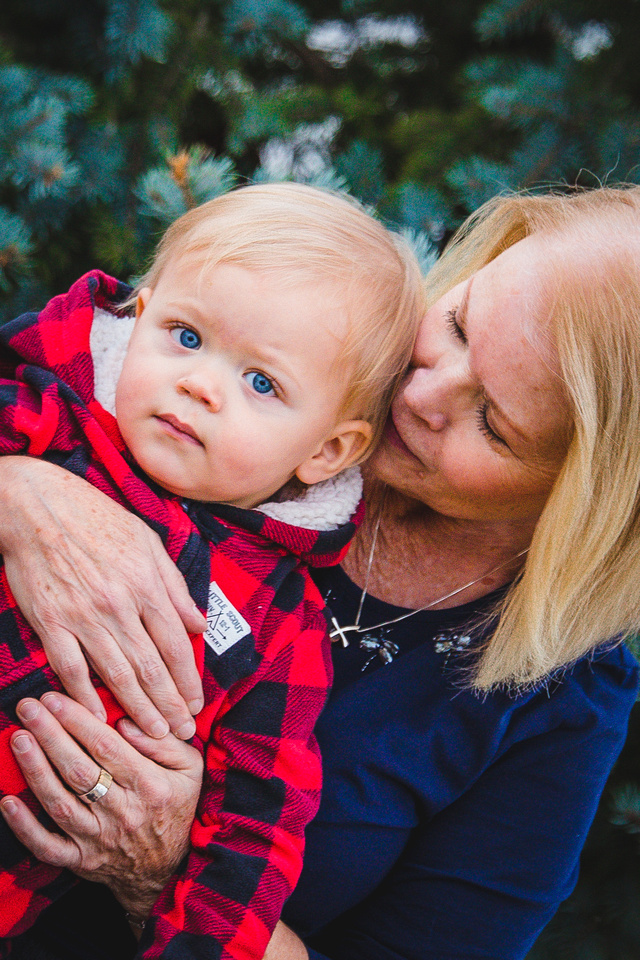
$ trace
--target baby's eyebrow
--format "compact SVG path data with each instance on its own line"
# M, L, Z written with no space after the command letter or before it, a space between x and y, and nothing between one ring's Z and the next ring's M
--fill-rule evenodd
M302 390L302 386L294 364L291 364L287 351L283 349L256 349L253 356L258 366L264 367L266 374L275 378L287 394L293 390Z

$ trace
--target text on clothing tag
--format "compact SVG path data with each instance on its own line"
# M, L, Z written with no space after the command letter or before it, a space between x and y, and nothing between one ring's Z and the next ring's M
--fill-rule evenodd
M241 639L251 633L251 628L247 622L226 597L215 581L211 581L209 588L207 616L207 628L204 634L205 642L218 654L222 654Z

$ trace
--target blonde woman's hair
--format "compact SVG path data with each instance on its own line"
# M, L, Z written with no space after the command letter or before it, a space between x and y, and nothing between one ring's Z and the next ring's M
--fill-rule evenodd
M499 198L478 210L457 234L427 280L430 303L523 238L540 233L549 244L549 264L545 264L543 292L549 312L549 329L556 343L574 425L566 459L537 525L524 570L501 605L499 623L477 664L474 681L478 688L539 682L558 669L567 666L605 640L626 638L640 630L640 187L621 186L562 194L520 195Z
M367 420L372 426L371 452L382 431L393 394L408 363L424 308L424 281L417 260L403 240L389 231L353 199L345 195L300 184L284 183L241 187L190 210L170 226L159 243L151 268L138 282L135 293L144 287L155 287L164 268L177 257L193 256L202 266L203 272L225 262L272 274L274 283L300 286L327 283L345 299L349 319L347 336L337 362L349 364L351 375L343 412ZM302 288L300 337L304 337L304 292Z

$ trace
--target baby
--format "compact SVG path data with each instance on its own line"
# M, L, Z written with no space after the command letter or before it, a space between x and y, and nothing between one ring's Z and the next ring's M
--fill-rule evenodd
M142 517L161 537L209 624L204 635L193 640L202 670L205 699L194 741L205 757L205 777L188 857L164 891L142 933L141 956L260 958L301 869L304 828L318 807L322 768L312 731L332 679L324 604L306 569L339 562L361 516L359 463L380 435L396 383L407 364L423 306L420 270L405 246L351 200L305 186L286 184L242 188L192 210L168 228L149 271L134 291L98 272L88 274L38 314L25 315L0 329L0 452L45 457L79 474ZM32 799L9 749L18 700L60 687L39 642L17 610L2 570L0 576L2 730L0 734L0 792ZM0 937L21 933L74 879L29 857L0 821ZM111 723L123 714L120 706L95 679ZM99 801L112 785L105 770L85 801Z

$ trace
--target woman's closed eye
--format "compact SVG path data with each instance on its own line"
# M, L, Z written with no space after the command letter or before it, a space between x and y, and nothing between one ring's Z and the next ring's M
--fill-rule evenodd
M269 377L262 373L257 371L250 371L244 374L244 378L253 391L262 396L276 396L276 390L274 384Z
M202 344L202 340L199 334L189 327L180 325L176 325L170 331L172 338L183 347L190 350L197 350Z
M457 340L463 344L467 344L467 338L465 333L458 320L458 308L456 307L446 311L446 321L449 328Z
M478 425L482 433L488 438L491 443L500 445L503 447L508 447L506 441L494 430L489 421L488 416L489 405L488 401L484 400L481 405L476 414ZM458 315L458 307L454 307L446 312L446 323L456 340L465 345L467 344L467 337L464 330L459 322Z
M477 419L480 430L492 443L499 444L504 447L508 446L505 441L491 426L488 419L488 404L485 400L477 412Z

